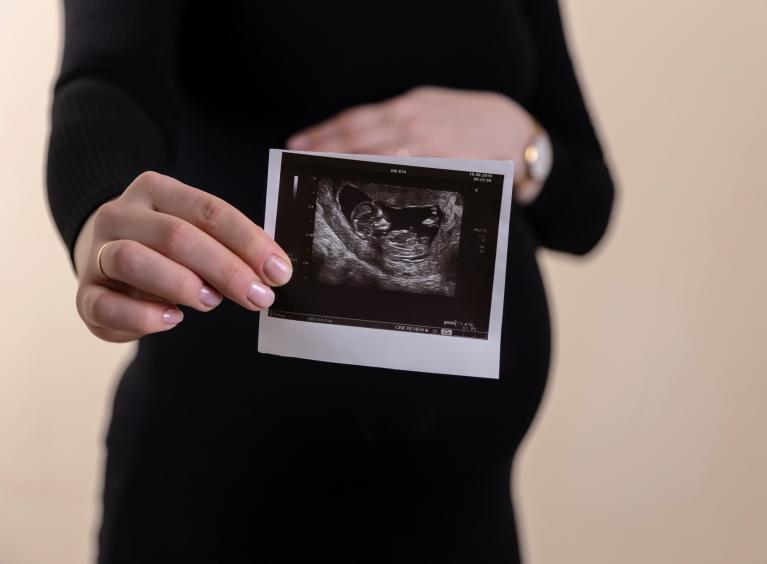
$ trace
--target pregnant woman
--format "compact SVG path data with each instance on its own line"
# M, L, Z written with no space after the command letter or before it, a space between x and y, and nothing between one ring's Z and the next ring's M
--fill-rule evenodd
M119 381L108 436L98 557L100 563L281 562L512 563L520 560L508 477L515 452L535 413L546 382L550 350L549 316L535 254L539 246L582 255L601 239L611 210L613 186L566 48L557 0L479 0L475 2L306 2L66 0L65 48L53 104L48 169L49 204L78 276L77 311L95 336L110 341L139 340L138 352ZM293 273L286 253L262 231L268 147L292 149L515 160L518 170L510 228L500 379L489 380L338 365L257 354L258 310L268 306Z

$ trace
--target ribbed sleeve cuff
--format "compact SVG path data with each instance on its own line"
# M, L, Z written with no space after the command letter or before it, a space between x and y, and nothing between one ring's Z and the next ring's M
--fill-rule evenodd
M539 193L536 199L526 207L528 213L534 216L543 215L547 214L549 209L553 207L557 207L562 198L562 193L567 190L570 177L571 165L571 160L566 147L558 136L548 133L552 149L552 164L550 172Z
M48 153L47 176L48 199L52 216L73 262L75 241L85 221L101 204L120 195L136 176L146 170L163 170L168 158L167 143L157 126L128 95L119 89L103 82L87 79L78 79L62 87L56 94L52 112L52 125Z
M576 254L586 254L599 242L607 226L613 199L613 186L609 173L601 157L579 152L577 148L565 144L560 137L550 134L553 154L552 169L537 199L525 208L541 245L551 249Z

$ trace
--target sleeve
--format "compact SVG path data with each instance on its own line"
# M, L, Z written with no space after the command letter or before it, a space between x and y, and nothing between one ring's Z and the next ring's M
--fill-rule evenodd
M538 70L534 95L528 109L547 131L551 139L553 152L553 162L551 172L537 198L525 211L541 244L550 249L576 254L586 254L599 242L607 227L614 199L614 185L580 88L568 50L562 24L558 0L528 0L525 6L533 30Z
M76 238L89 215L102 203L119 195L137 175L146 170L164 170L172 153L171 137L173 125L176 47L180 16L179 0L64 0L64 47L60 73L54 87L47 161L47 195L52 216L72 258Z

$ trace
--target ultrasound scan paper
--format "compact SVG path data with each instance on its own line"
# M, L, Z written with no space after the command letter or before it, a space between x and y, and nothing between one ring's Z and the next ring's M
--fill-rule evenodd
M498 161L378 156L272 150L270 154L264 228L290 256L294 270L290 283L277 289L275 303L260 314L258 352L329 362L453 375L499 378L500 344L512 186L514 166L512 161Z

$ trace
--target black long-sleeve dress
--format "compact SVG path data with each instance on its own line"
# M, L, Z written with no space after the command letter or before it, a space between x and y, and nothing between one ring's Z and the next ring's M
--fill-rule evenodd
M513 97L544 125L553 140L555 165L538 199L530 207L512 209L502 341L501 374L499 381L328 364L257 354L258 315L226 302L209 314L187 311L185 321L171 331L143 338L118 387L108 437L99 562L285 562L510 563L519 559L509 484L510 462L539 405L547 376L550 346L549 314L535 255L538 246L579 254L589 251L603 235L612 205L613 185L569 59L556 0L519 0L346 2L279 2L147 0L66 0L66 40L61 72L55 87L48 165L48 194L53 216L71 252L83 221L99 204L119 194L142 170L159 170L222 197L262 223L268 147L282 147L290 134L356 104L386 99L421 84L498 91Z

